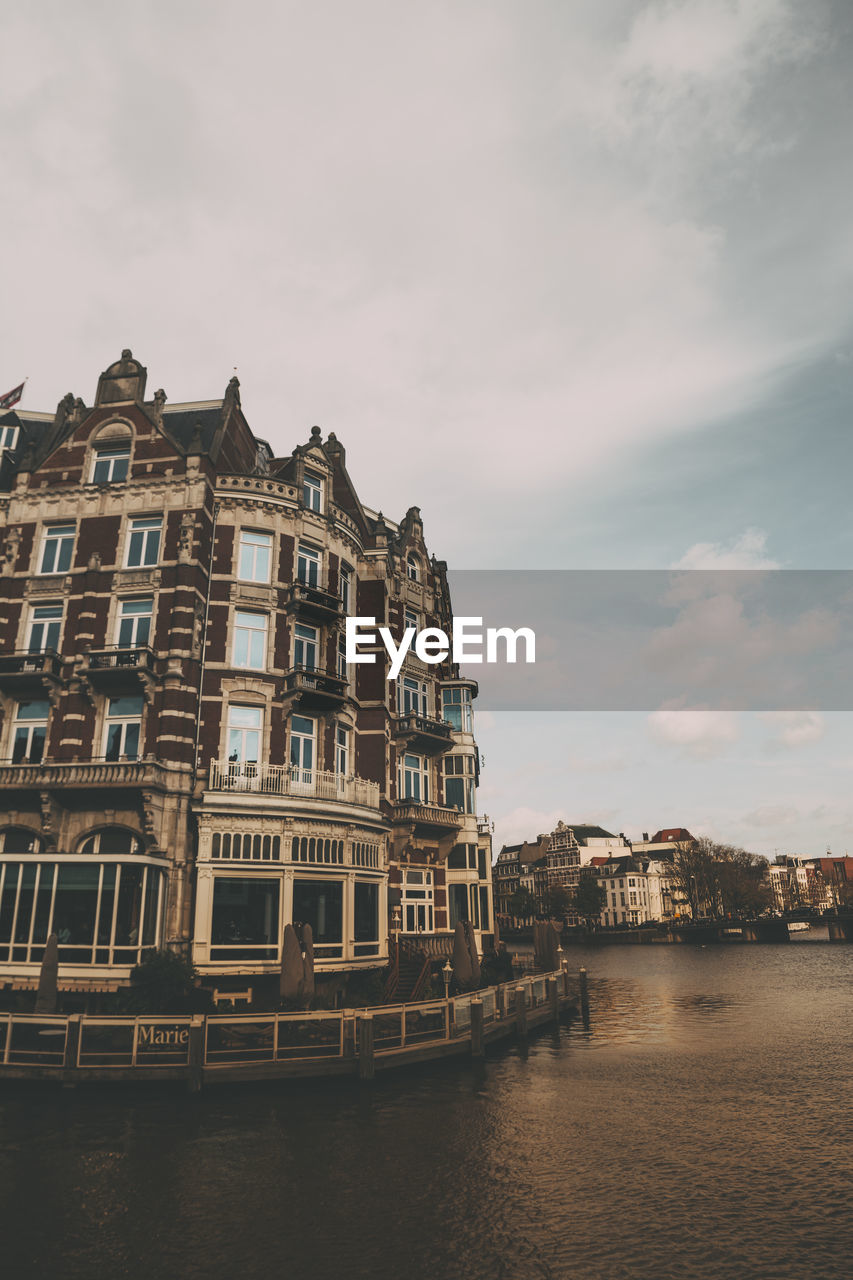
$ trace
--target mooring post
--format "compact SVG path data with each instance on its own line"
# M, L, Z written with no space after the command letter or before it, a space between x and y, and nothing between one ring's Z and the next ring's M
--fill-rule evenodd
M579 971L579 985L581 1012L584 1025L587 1028L589 1021L588 977L586 967L581 967Z
M556 978L552 976L547 979L546 986L547 994L550 1006L552 1018L557 1022L559 1014L559 998L557 982Z
M374 1023L372 1014L362 1014L359 1020L359 1075L362 1080L373 1080L375 1073L374 1042Z
M188 1046L188 1091L192 1093L200 1092L202 1087L203 1071L205 1048L205 1018L197 1016L192 1019L189 1029Z
M525 989L521 984L515 987L515 1005L516 1027L518 1036L524 1040L527 1036L527 1010L525 1000Z
M484 1008L482 1000L477 997L473 997L470 1004L471 1050L472 1057L484 1057Z

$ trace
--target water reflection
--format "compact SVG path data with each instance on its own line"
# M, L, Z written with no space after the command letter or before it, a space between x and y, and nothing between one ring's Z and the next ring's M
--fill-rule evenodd
M590 1021L544 1032L481 1063L447 1063L364 1085L330 1081L234 1087L193 1097L171 1091L9 1092L0 1102L0 1200L7 1219L3 1237L4 1272L18 1276L224 1278L294 1272L305 1280L347 1274L386 1277L585 1277L816 1278L845 1276L853 1239L844 1174L849 1159L852 949L732 946L712 949L644 948L572 953L571 963L589 968Z

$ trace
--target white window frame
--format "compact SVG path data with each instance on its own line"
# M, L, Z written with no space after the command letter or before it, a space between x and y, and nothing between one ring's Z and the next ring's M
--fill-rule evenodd
M267 642L269 619L267 614L242 610L235 610L232 643L232 666L237 669L264 670L266 666ZM245 661L239 661L238 644L245 638L246 647Z
M251 529L241 529L238 550L238 579L242 581L269 584L271 577L273 546L273 533ZM259 559L263 565L264 553L266 553L266 571L259 570Z
M410 801L414 803L430 804L430 788L429 763L426 757L405 751L400 757L399 768L399 789L398 793L400 801Z
M228 715L226 733L226 757L230 765L257 764L261 759L263 743L264 715L264 707L241 703L230 703L228 709ZM250 735L256 735L256 749L250 744ZM246 723L240 724L240 718L245 715ZM249 717L247 713L251 713L252 723L248 723ZM234 745L238 744L235 752Z
M293 714L290 719L289 730L289 756L291 775L291 784L294 790L302 790L313 793L315 776L317 771L318 724L316 718ZM310 750L306 759L305 744L310 744ZM310 723L311 731L306 730L303 726Z
M421 933L432 933L434 929L434 882L432 870L406 870L403 874L403 882L401 898L401 932L408 934Z
M322 554L320 550L306 543L299 542L297 546L297 581L304 585L315 587L321 585Z
M20 764L39 763L43 760L47 744L49 720L49 704L46 699L20 700L16 705L10 748L10 758L13 762L18 754L16 747L20 733L26 742L25 750L15 762ZM32 757L33 735L38 729L43 729L44 735L42 750L36 758ZM27 716L21 716L21 707L34 705L45 707L43 714Z
M129 478L131 451L130 444L119 444L96 446L93 453L90 477L90 483L97 484L105 484L122 483ZM107 468L108 474L104 477L96 479L96 471L99 464L105 460L108 464ZM115 463L127 462L124 474L116 477L115 473Z
M420 716L428 717L428 686L426 682L404 672L398 679L397 686L397 699L398 715L404 716L413 712Z
M129 528L125 553L125 568L147 568L158 564L160 559L161 541L163 530L163 515L131 518ZM141 533L140 554L138 559L131 559L134 548L134 537ZM154 540L154 551L153 558L149 558L149 545Z
M102 757L118 762L124 759L137 760L141 758L143 741L143 700L141 695L138 700L141 708L137 714L129 715L110 715L110 707L113 702L121 701L121 698L107 698L104 716L103 747ZM108 755L110 731L119 725L119 738L121 749L117 755ZM128 729L135 726L137 730L137 750L133 753L126 751Z
M412 628L416 631L420 631L420 615L418 611L408 606L404 606L404 616L403 625L404 631Z
M442 719L451 725L458 732L473 733L473 709L470 689L454 686L442 689L441 699L442 711ZM447 710L451 707L458 707L460 724L456 726L453 720L448 717Z
M353 601L352 600L353 572L352 568L346 565L341 565L339 569L339 595L341 600L343 613L348 616L351 611Z
M338 723L335 734L335 774L342 779L350 776L352 772L350 768L351 758L351 731L349 727Z
M14 450L17 443L18 427L11 425L7 425L4 427L0 427L0 451L7 450Z
M302 623L295 622L293 630L293 665L295 669L301 669L307 671L317 671L320 648L320 637L318 628Z
M32 653L58 652L60 647L62 625L64 618L64 603L60 601L31 606L27 640L27 652ZM39 637L37 642L34 634L37 628L42 628L43 632ZM55 633L51 643L51 632Z
M115 630L115 646L124 649L135 649L150 646L155 603L153 597L123 599L118 602ZM122 641L121 633L123 624L128 621L131 623L130 630L132 638L127 642ZM148 625L144 638L139 639L140 623L147 619ZM133 606L143 606L148 605L148 611L144 612L141 608L134 610Z
M77 530L76 523L63 522L45 526L41 550L39 574L56 574L70 572ZM68 547L68 563L63 567L58 567L66 546ZM46 563L49 546L53 549L53 557L51 566L47 567Z
M303 504L305 508L321 515L324 508L324 479L322 475L310 469L306 468L303 473Z
M421 565L419 559L414 553L410 552L406 558L406 575L409 580L418 583L421 581Z

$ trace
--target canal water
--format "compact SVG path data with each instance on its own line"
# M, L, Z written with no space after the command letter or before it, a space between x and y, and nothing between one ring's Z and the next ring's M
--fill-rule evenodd
M377 1280L579 1278L691 1277L838 1280L853 1273L853 1089L853 947L801 943L795 946L623 947L570 952L570 966L589 968L590 1022L539 1032L526 1048L504 1047L480 1065L460 1061L378 1078L373 1085L334 1081L234 1086L192 1097L170 1089L67 1091L6 1086L0 1099L0 1254L4 1276L114 1278L371 1277Z

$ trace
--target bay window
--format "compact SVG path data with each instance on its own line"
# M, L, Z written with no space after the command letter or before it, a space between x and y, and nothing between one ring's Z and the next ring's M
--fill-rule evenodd
M445 758L443 764L445 779L444 783L445 805L465 813L475 813L474 759L470 756L450 756Z
M455 687L442 689L442 716L444 720L452 725L456 730L468 733L473 732L473 721L471 697L471 692L468 688Z

